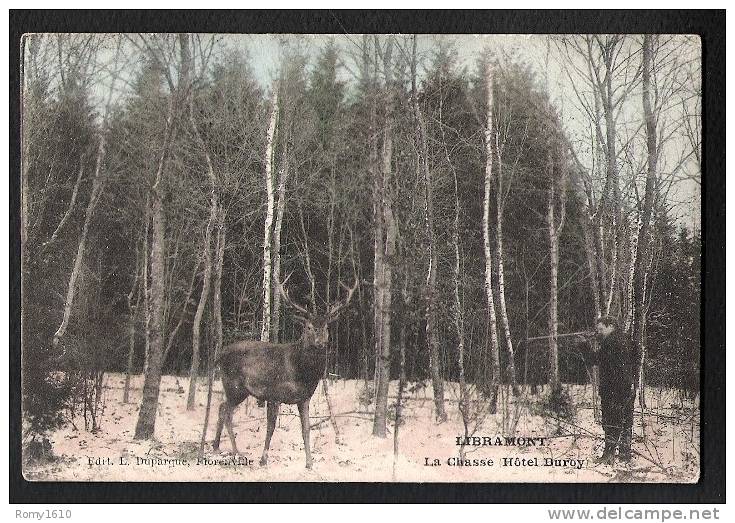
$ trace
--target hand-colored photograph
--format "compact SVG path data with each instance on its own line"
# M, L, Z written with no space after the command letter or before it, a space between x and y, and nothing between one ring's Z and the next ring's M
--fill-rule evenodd
M21 170L20 174L22 474L27 481L170 482L696 483L700 477L702 50L700 36L683 34L363 34L26 33L21 40Z

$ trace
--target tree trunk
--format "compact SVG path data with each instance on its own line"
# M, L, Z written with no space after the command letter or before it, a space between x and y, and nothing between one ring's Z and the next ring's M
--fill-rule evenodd
M336 189L337 191L335 172L335 160L333 157L330 171L329 204L329 213L327 223L328 249L328 264L326 282L326 303L331 303L330 286L333 262L334 227L335 221ZM335 433L335 443L340 444L340 432L333 409L329 391L329 384L328 377L330 369L330 351L329 346L332 340L329 340L326 349L326 363L323 377L322 378L322 389L326 401L330 422Z
M597 255L595 251L594 242L590 230L590 221L586 215L581 218L585 246L585 252L589 271L590 287L593 297L593 303L595 314L595 319L602 317L602 312L600 296L599 275L597 260Z
M491 67L488 63L486 71L487 107L487 119L485 131L486 160L485 169L483 209L483 229L485 264L485 289L488 311L489 340L490 350L490 365L492 376L489 386L490 400L489 408L491 413L495 413L497 409L497 399L500 376L499 348L497 330L497 322L493 292L492 274L493 270L492 263L492 252L490 240L490 189L493 183L493 174L492 170L493 158L494 127L493 114L493 80Z
M549 330L549 357L550 361L549 382L552 392L561 388L559 366L558 337L558 276L559 254L559 239L564 225L566 212L566 202L567 178L568 172L563 155L556 151L559 158L557 166L559 170L559 189L558 194L559 204L558 223L556 216L556 187L557 183L554 171L554 155L550 154L548 159L549 187L548 219L550 254L550 285L549 318L548 322Z
M403 407L404 399L403 397L407 381L406 376L405 363L407 339L407 319L405 313L400 326L399 337L399 380L396 404L393 440L393 479L395 482L396 476L396 464L399 453L399 431L403 421ZM407 312L409 303L408 292L405 277L402 291L403 301L403 310Z
M151 321L149 271L149 247L150 225L151 219L150 212L151 208L149 195L146 196L145 220L144 235L142 249L142 284L145 338L143 360L143 374L147 373L150 350L150 323Z
M333 156L331 160L330 173L330 183L327 191L329 198L329 212L327 218L327 266L325 288L326 303L331 303L331 284L334 261L334 236L336 196L337 191L335 165L337 159ZM330 366L331 350L332 346L339 346L338 337L339 330L337 328L335 337L328 340L326 351L326 362L324 374L326 380L332 367ZM325 384L325 392L329 388ZM339 266L337 272L339 281ZM335 365L338 367L338 360ZM339 289L339 285L337 285L337 290Z
M586 259L589 272L590 289L592 294L595 317L595 321L602 316L602 304L600 280L600 274L602 261L599 257L594 236L592 230L595 226L593 203L585 183L580 180L580 163L577 164L578 169L571 169L570 174L571 186L576 191L578 198L584 202L585 213L580 220L580 224L584 241ZM599 381L598 367L593 365L589 376L592 388L593 415L595 420L599 421L601 415L598 395Z
M594 258L593 283L593 292L595 300L596 319L601 317L603 313L607 311L605 293L607 279L607 267L600 233L602 220L605 212L609 189L611 173L607 172L609 165L606 161L602 124L601 94L600 89L594 89L594 95L595 157L598 175L606 180L597 213L595 213L591 189L587 186L586 197L590 228L586 228L589 236L590 247L590 251ZM593 371L597 371L596 365Z
M595 322L602 316L602 312L600 300L599 275L598 258L594 246L594 242L589 227L592 220L588 218L590 211L588 202L587 215L581 218L586 255L589 271L589 277L595 313ZM601 414L599 396L599 369L596 365L591 367L589 378L592 386L592 393L593 415L594 419L599 422L601 419ZM591 343L596 343L596 340L592 340Z
M92 189L87 207L71 275L70 275L61 323L53 337L52 343L55 348L65 334L68 327L76 291L77 281L79 277L84 256L90 223L96 206L102 194L104 184L101 176L102 164L106 155L106 138L108 117L112 98L115 88L115 78L110 83L102 119L100 134L92 183ZM28 211L27 204L27 175L28 161L23 164L26 170L22 178L26 184L23 188L26 192L23 198L26 212ZM51 241L53 241L69 215L65 215L56 231L53 233ZM74 190L70 207L74 204L75 196L82 173L80 171ZM113 67L117 65L120 47L119 46L115 55ZM28 224L24 224L23 231Z
M163 359L164 344L163 333L163 314L165 303L164 289L165 241L165 234L166 220L164 203L159 187L154 188L153 215L153 229L151 245L150 326L149 340L150 350L143 388L143 397L135 432L135 439L149 439L153 437L154 433ZM163 162L160 163L159 172L163 169Z
M558 231L556 230L555 215L555 183L551 177L549 192L548 212L547 216L550 246L550 297L548 323L549 333L549 384L552 391L560 388L559 364L558 343L557 345L558 323L557 303L558 301L558 264L559 260L558 247ZM549 172L553 171L550 167Z
M202 289L200 297L195 314L192 327L192 353L189 376L189 386L187 398L187 410L193 410L195 402L196 388L198 379L200 359L200 338L201 324L206 304L209 294L212 269L211 246L211 235L217 219L218 206L216 197L213 192L210 216L206 228L203 248L204 262L204 271Z
M129 403L129 398L130 384L134 361L135 337L135 326L137 313L141 300L142 285L140 281L140 252L136 247L136 269L135 278L130 291L127 297L127 303L129 315L128 322L128 330L129 342L127 359L126 374L124 383L123 398L123 403ZM132 304L133 297L137 294L136 306Z
M282 165L279 173L278 190L278 196L275 225L273 235L273 277L276 282L280 282L281 276L281 235L286 203L285 195L289 172L289 165L288 152L284 150ZM280 292L273 292L273 310L271 322L272 324L271 334L273 342L279 342L279 337L281 305Z
M620 242L619 241L619 229L616 218L613 223L613 245L611 251L610 273L608 293L605 305L605 314L610 315L613 308L614 301L617 297L618 301L616 309L620 310L620 296L616 293L617 285L617 280L619 277L619 265L621 261L618 254Z
M200 332L202 319L209 294L212 271L212 256L211 251L212 233L218 219L219 206L218 183L211 158L206 144L201 135L195 118L193 96L189 102L189 115L190 123L206 161L209 181L211 186L210 209L210 215L206 226L203 249L204 265L203 285L192 328L192 354L189 377L189 388L187 398L187 410L194 410L195 399L200 363Z
M613 243L611 254L608 294L604 310L606 314L610 314L615 296L616 284L616 279L622 271L620 269L621 257L617 255L620 242L620 232L622 224L622 216L619 175L617 165L617 137L615 107L614 94L612 90L612 80L613 74L610 70L611 65L607 65L608 69L604 81L605 92L602 97L602 105L605 119L606 137L606 146L607 174L612 186L613 205L612 214L612 227Z
M459 402L459 409L463 423L465 436L469 435L469 402L466 382L465 359L465 335L461 297L461 259L459 242L460 226L460 206L458 180L457 172L451 160L443 125L443 100L440 96L439 109L439 114L442 143L446 161L450 168L454 185L454 199L455 209L452 239L454 250L454 310L453 318L458 340L457 349L460 393ZM464 460L465 452L464 442L460 447L460 458ZM426 151L425 131L423 132L424 144L424 151ZM414 57L416 41L414 36ZM415 81L413 88L415 94Z
M129 314L128 327L129 345L127 359L126 371L123 394L123 403L129 403L130 384L134 360L135 336L135 324L137 307L132 305L129 298L128 303Z
M171 93L161 154L152 190L152 217L153 227L151 243L150 326L149 340L150 350L143 388L143 396L135 431L134 439L151 439L154 435L162 368L164 361L164 312L166 299L165 290L166 240L165 173L176 131L176 113L180 104L178 100L182 92L188 92L188 70L189 59L188 34L179 35L180 44L182 71L179 88Z
M648 169L646 179L643 207L640 213L640 224L637 243L637 254L634 261L633 280L633 341L639 345L641 352L641 358L639 374L642 377L646 351L645 343L646 309L644 305L645 299L645 285L648 266L649 250L648 246L657 172L658 147L657 140L657 124L651 103L651 96L652 44L650 35L644 35L642 54L643 58L643 88L642 97L646 131L648 159ZM642 394L644 389L643 379L639 379ZM644 402L643 393L640 397Z
M379 406L383 403L383 399L378 397L378 383L382 381L382 374L384 367L382 360L383 348L382 327L384 292L384 220L383 196L384 190L381 173L376 157L373 169L374 185L373 189L374 207L374 256L373 279L374 294L373 299L373 323L375 358L374 378L375 386L375 407L376 423L385 424L384 418L378 423L377 416L384 416L384 410Z
M215 246L214 257L215 261L214 265L213 298L212 314L214 318L214 348L208 349L208 380L207 397L205 411L205 415L200 443L199 458L203 457L211 408L212 393L215 369L215 361L222 348L223 342L223 335L221 309L221 285L223 260L225 247L226 233L224 225L225 215L225 211L220 205L218 210L217 235Z
M417 145L417 163L421 165L425 188L424 195L424 206L425 224L428 241L428 264L426 286L427 301L426 322L426 335L429 351L430 370L432 379L435 414L435 419L441 423L447 420L447 416L444 404L444 386L441 369L438 329L437 300L438 252L435 237L432 173L429 166L427 138L425 126L419 104L416 86L416 38L414 34L411 66L412 98L415 121L415 137Z
M370 127L370 135L371 145L369 162L373 177L374 248L373 288L374 286L373 309L374 314L373 325L375 352L374 385L375 407L373 431L374 435L384 434L385 430L387 403L387 394L381 398L380 393L381 389L379 385L384 379L385 366L382 361L383 353L383 331L382 327L384 286L384 228L385 224L384 209L384 178L379 163L378 154L377 93L373 92L378 88L374 85L372 91ZM376 56L379 38L375 37ZM377 71L377 55L374 63Z
M453 234L453 243L455 259L454 262L454 322L458 340L457 347L459 378L460 395L459 400L459 407L460 413L465 424L465 435L467 435L467 422L469 418L467 389L465 367L465 334L460 287L461 287L461 260L459 242L460 212L460 206L457 173L453 170L455 205L455 212ZM460 458L464 460L464 446L460 451Z
M386 194L385 222L386 226L385 259L387 258L383 268L383 279L384 293L382 307L381 329L382 351L380 355L380 379L376 387L377 401L373 434L380 437L386 437L387 402L390 380L391 358L392 302L392 260L395 256L396 228L390 196ZM386 177L391 176L388 172Z
M71 274L69 279L63 312L62 320L58 328L53 337L53 346L56 347L65 334L69 324L76 291L77 281L80 275L83 261L90 224L93 217L94 211L103 190L103 184L100 173L106 152L106 137L103 130L99 142L97 153L95 169L92 182L92 189L86 210L77 250Z
M386 437L386 426L388 391L390 380L392 266L394 258L397 232L393 214L391 189L393 137L392 133L393 89L390 69L391 68L392 41L389 36L383 55L385 82L385 106L386 110L384 122L381 167L376 172L380 177L378 193L382 198L379 202L380 226L381 235L385 226L385 241L378 243L379 237L376 230L376 263L378 302L376 308L376 401L373 428L373 436ZM376 47L380 44L376 35L375 39Z
M273 86L273 99L269 125L268 129L264 161L265 167L265 180L267 195L267 201L263 248L263 288L262 292L263 302L263 309L261 331L261 341L269 341L271 325L271 299L272 291L271 286L272 266L271 255L272 247L271 240L274 206L274 196L272 174L273 162L272 162L274 139L279 108L278 103L278 83Z
M67 210L49 239L42 246L42 250L46 250L58 240L58 236L73 213L75 208L76 202L84 172L84 158L80 158L80 165L78 175L75 183Z
M498 302L500 314L508 355L508 372L513 394L518 396L519 392L516 379L515 359L514 350L506 304L505 295L504 266L503 237L503 212L504 208L503 201L503 174L502 161L500 150L496 135L497 175L496 208L496 250L498 269Z
M215 253L215 258L213 284L212 313L215 331L215 342L214 351L215 357L220 353L223 345L223 324L221 312L222 308L221 287L223 267L224 254L226 246L226 230L225 226L226 212L220 203L219 208L219 218L217 224L217 239Z

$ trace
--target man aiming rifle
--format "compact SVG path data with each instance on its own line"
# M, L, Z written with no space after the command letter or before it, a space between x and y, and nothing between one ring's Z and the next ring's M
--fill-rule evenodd
M599 349L595 351L588 344L583 356L587 365L597 365L599 369L599 392L601 403L602 424L605 435L605 445L603 453L596 461L600 463L613 464L617 448L620 461L631 461L632 430L634 403L639 382L639 367L641 360L641 351L620 328L616 319L605 315L596 322L596 333Z

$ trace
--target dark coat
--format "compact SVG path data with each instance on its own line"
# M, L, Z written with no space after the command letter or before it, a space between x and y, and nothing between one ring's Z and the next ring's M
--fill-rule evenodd
M641 360L641 352L637 344L633 343L627 335L616 329L609 335L601 340L599 350L595 352L588 350L585 355L585 360L588 365L597 365L599 369L599 385L600 395L603 400L607 397L617 401L626 399L631 392L635 394L639 379L639 368Z

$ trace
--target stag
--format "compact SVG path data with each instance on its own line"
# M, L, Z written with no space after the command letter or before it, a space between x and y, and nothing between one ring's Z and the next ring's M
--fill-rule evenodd
M299 313L293 316L303 327L303 333L300 339L290 343L276 343L248 340L239 341L226 346L216 361L222 372L222 380L225 397L220 406L216 434L213 444L214 450L218 451L224 424L227 429L233 451L239 455L232 425L232 417L235 408L250 395L267 403L267 432L260 465L265 466L268 460L268 451L277 420L280 403L297 404L299 412L306 458L306 468L311 469L313 464L310 449L309 403L319 382L323 377L326 365L326 350L328 339L328 325L337 319L342 310L348 305L358 284L357 279L351 288L341 284L348 291L344 299L328 306L325 315L313 313L292 301L281 283L277 283L277 287L285 303Z

